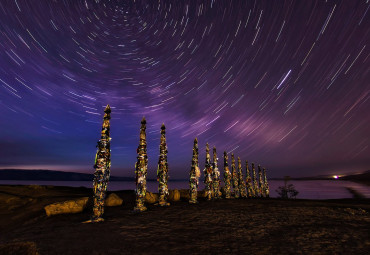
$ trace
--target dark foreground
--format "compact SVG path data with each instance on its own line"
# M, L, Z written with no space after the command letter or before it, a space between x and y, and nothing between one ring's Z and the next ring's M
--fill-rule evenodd
M153 205L148 205L148 211L140 214L133 213L134 201L134 191L114 192L124 199L124 206L106 208L105 217L106 221L102 223L88 224L80 223L90 218L91 206L83 213L47 217L42 206L55 202L91 195L91 190L86 188L54 187L0 186L0 254L170 254L369 254L370 248L370 201L362 199L335 200L327 201L265 199L204 201L192 206L185 201L173 202L169 208L160 208Z

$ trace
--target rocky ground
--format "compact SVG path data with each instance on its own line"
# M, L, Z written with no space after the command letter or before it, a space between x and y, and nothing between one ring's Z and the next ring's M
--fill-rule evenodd
M325 201L305 200L256 199L237 199L210 201L201 200L199 204L191 205L184 201L173 202L169 208L163 208L148 204L148 211L141 213L133 213L134 201L134 191L114 192L124 201L122 206L106 208L105 222L92 224L80 223L89 219L91 212L91 203L83 213L58 215L47 217L43 206L56 202L91 196L91 189L84 188L33 186L0 186L0 254L170 254L369 254L370 246L370 201L365 199L330 200Z

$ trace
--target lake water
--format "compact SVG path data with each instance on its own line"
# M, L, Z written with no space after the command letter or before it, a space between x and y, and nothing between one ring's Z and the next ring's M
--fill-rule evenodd
M297 198L302 199L329 199L352 198L352 194L345 187L350 187L363 195L367 198L370 198L370 187L365 185L359 184L354 182L337 180L323 180L301 181L292 180L288 183L294 185L296 190L299 191ZM40 181L6 180L0 180L0 184L13 185L29 185L33 184L40 185L66 186L77 187L83 187L92 188L92 182L84 181ZM127 190L135 190L135 182L110 182L108 186L108 191ZM275 190L280 186L284 186L284 181L276 180L269 181L270 191L270 197L279 197ZM189 189L189 184L185 181L173 182L169 181L169 189ZM151 192L157 192L158 188L158 182L147 182L147 189ZM204 184L200 182L199 189L200 190L204 188Z

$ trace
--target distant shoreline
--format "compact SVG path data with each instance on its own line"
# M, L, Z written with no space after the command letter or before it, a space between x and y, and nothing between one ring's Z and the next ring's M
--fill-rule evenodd
M314 178L291 178L287 181L317 181L321 180L330 181L336 182L334 181L350 181L355 182L361 184L363 184L367 186L370 186L370 181L368 180L351 179L347 178L340 178L336 179L330 178L316 178L312 177ZM272 180L279 181L284 181L284 178L272 178L268 180Z
M0 180L39 181L92 181L95 175L85 173L69 172L50 170L32 170L10 169L4 169L0 171ZM351 181L370 186L370 170L363 173L343 176L335 179L331 176L298 177L290 177L287 181L307 181L320 180L337 181L335 180ZM134 177L128 177L110 176L110 182L121 182L123 181L132 182L136 181ZM188 181L188 179L173 179L171 178L170 182L181 182ZM284 178L269 178L269 180L284 181ZM148 178L146 182L155 182L158 181L154 178Z
M81 180L86 179L91 179L93 176L93 174L86 173L72 172L61 171L57 170L35 169L14 169L10 168L8 169L0 169L0 180L6 177L11 179L18 178L24 179L25 176L32 178L40 177L42 178L61 177ZM340 174L338 179L345 180L351 180L355 179L364 180L370 180L370 169L359 174L352 174L341 176ZM318 175L320 176L297 177L289 176L289 180L334 180L333 175ZM136 178L132 177L110 176L111 180L114 181L134 180ZM271 177L270 180L284 180L286 177ZM177 181L183 181L188 179L174 179ZM154 180L156 179L150 178L147 180Z

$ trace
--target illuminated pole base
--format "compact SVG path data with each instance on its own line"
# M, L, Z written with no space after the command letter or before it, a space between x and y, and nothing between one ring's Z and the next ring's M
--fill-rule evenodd
M222 199L222 194L220 190L218 193L219 194L217 194L215 199Z
M136 202L136 206L134 208L134 212L143 212L147 210L147 207L145 207L144 202L142 199L138 199Z
M155 205L165 207L170 206L170 203L165 201L160 201L160 202L155 204Z
M135 206L134 208L134 212L143 212L147 210L148 209L144 206L143 205L139 206Z
M194 204L198 203L197 198L197 192L193 192L195 193L191 193L190 196L189 202L190 204Z
M159 200L157 204L156 202L155 205L160 206L165 206L163 207L167 206L170 206L170 204L171 203L167 202L167 200L164 194L159 196Z
M215 200L220 199L222 199L221 191L218 190L218 188L216 188L213 193L214 197L213 197Z
M99 217L99 218L88 220L81 223L91 223L104 222L104 218Z
M212 200L212 194L211 190L205 190L206 196L206 198L208 201Z

